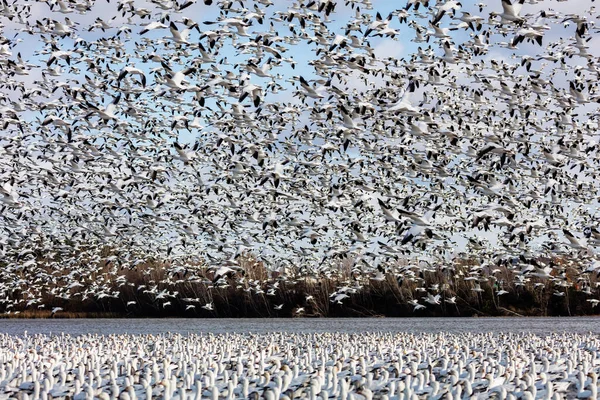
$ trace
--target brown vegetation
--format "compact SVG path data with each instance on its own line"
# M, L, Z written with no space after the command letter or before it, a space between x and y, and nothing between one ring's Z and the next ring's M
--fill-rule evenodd
M242 257L237 272L215 280L215 269L201 264L175 273L169 264L152 261L116 271L115 265L104 262L91 274L81 281L79 286L66 290L70 296L58 295L56 290L43 290L41 302L28 307L29 291L19 288L12 291L9 300L0 304L0 312L9 317L29 318L128 317L279 317L302 316L310 317L417 316L490 316L513 315L544 316L567 315L587 315L597 313L594 305L586 300L598 297L595 275L581 274L581 269L566 260L554 259L553 279L521 274L506 264L495 266L493 272L470 260L460 259L447 266L412 266L408 263L384 274L382 279L374 279L374 274L361 274L350 268L348 260L341 262L335 274L309 273L289 267L285 272L272 272L251 257ZM440 296L440 304L429 304L423 301L428 293ZM98 281L106 282L101 293L89 294ZM427 308L414 311L410 300L417 300ZM349 296L340 303L332 301L336 294L345 293ZM64 285L70 282L60 276L57 282ZM214 310L201 308L208 303L212 303ZM506 290L508 294L498 295L498 290ZM49 311L56 307L63 309L55 313ZM446 301L454 297L456 304ZM281 310L274 308L282 304Z

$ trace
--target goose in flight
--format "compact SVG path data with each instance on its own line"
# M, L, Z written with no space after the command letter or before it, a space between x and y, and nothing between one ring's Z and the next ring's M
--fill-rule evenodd
M186 68L176 72L173 72L169 66L165 62L161 62L166 72L166 77L163 83L167 86L172 90L187 90L191 87L184 84L184 80L187 76L196 72L196 68L192 67Z
M407 303L413 306L413 312L424 309L426 309L426 306L422 304L419 303L417 299L412 299Z
M428 293L426 299L425 297L425 302L426 302L433 305L438 305L442 303L440 303L441 295L439 294L434 295L430 293Z
M513 24L522 25L526 18L520 16L521 9L523 5L525 0L513 0L511 3L511 0L501 0L503 12L499 14L495 12L491 12L490 15L492 17L500 16L502 24Z
M409 114L417 114L420 112L419 108L412 105L409 99L409 95L415 92L415 90L418 85L417 81L410 81L402 96L398 102L391 107L386 110L389 112L395 113L397 112Z
M565 237L569 242L569 246L575 249L580 250L587 250L588 248L587 244L585 240L586 239L579 239L572 234L569 230L565 229L563 229L563 233Z
M179 6L178 10L181 11L195 4L199 0L185 0L185 2ZM204 5L206 5L208 6L212 4L213 0L203 0Z
M529 40L530 41L535 42L542 47L543 35L543 31L533 28L520 28L517 32L511 43L512 47L516 47L517 45L521 43L525 40Z
M172 36L167 38L178 44L184 44L189 45L188 38L190 33L193 28L195 28L199 31L198 25L195 24L180 31L175 23L171 21L169 28Z
M143 29L140 31L140 35L143 35L147 33L152 30L159 29L164 29L168 28L168 26L162 23L157 21L154 21L147 24L143 25Z
M461 9L462 5L460 2L453 0L448 0L443 4L435 6L437 10L437 14L432 21L430 21L431 25L437 26L439 22L442 18L447 12L451 12L454 18L456 11Z
M410 10L414 5L414 10L417 11L418 11L419 7L422 5L427 8L429 7L429 0L408 0L408 1L405 7L405 10Z
M187 150L187 146L183 147L178 143L174 141L173 146L176 151L177 155L175 158L187 164L196 158L196 151L198 148L198 143L197 141L191 150Z
M389 222L400 223L401 221L399 218L398 213L393 211L383 200L379 199L378 198L378 203L385 219Z
M414 225L405 232L401 241L401 245L404 245L408 243L412 243L414 245L424 246L427 240L434 238L434 234L432 229L430 228L418 225Z
M303 91L301 92L305 95L314 99L321 99L326 97L322 94L318 92L323 90L320 88L316 89L309 84L301 75L299 78Z
M248 37L250 36L246 29L250 26L250 23L245 21L241 18L236 17L234 18L226 18L215 21L206 21L202 22L206 25L219 24L224 25L228 27L232 27L237 30L233 33L239 37Z
M86 105L88 109L91 109L91 112L88 113L86 117L88 117L93 114L97 114L105 123L112 120L117 122L119 118L115 114L117 104L118 104L121 98L121 95L117 95L104 109L102 109L86 101Z
M117 78L117 80L119 83L128 75L136 75L140 76L142 85L144 88L146 85L146 77L143 71L134 67L127 66L122 69Z
M369 36L373 31L377 31L377 34L382 35L390 29L389 25L392 19L393 15L391 12L386 19L383 19L379 12L376 15L376 19L369 26L365 31L364 36L365 38Z

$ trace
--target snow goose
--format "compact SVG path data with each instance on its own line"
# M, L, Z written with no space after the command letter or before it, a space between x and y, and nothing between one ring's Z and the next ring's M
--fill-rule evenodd
M120 83L127 75L137 75L141 77L141 82L144 87L146 86L146 77L143 71L134 67L129 66L125 66L120 72L116 80Z
M503 12L499 14L495 12L491 12L490 15L491 17L500 16L502 24L522 24L525 20L525 18L519 15L523 4L524 4L524 0L514 0L511 4L511 0L502 0Z
M171 33L171 37L166 38L178 44L190 44L188 41L188 37L192 29L195 28L199 31L198 25L196 24L192 25L192 26L180 31L175 23L171 21L169 28Z
M93 114L96 113L105 123L112 120L117 122L119 119L115 113L117 104L119 103L121 96L120 94L114 98L104 109L102 109L86 101L87 108L93 110L88 113L86 117L88 117Z

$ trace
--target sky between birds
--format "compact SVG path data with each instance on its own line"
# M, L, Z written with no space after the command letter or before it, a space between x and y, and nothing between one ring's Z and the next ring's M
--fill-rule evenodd
M7 155L2 176L5 210L3 252L34 245L25 230L42 236L123 247L126 262L136 262L144 252L183 260L191 254L214 263L231 263L246 250L272 266L297 262L318 270L342 253L363 261L367 268L406 257L448 260L463 250L485 258L499 254L570 252L562 230L571 230L582 240L584 227L597 225L597 160L594 148L597 144L596 62L600 45L594 23L597 15L592 1L525 1L518 22L502 21L503 2L434 2L407 10L405 1L338 2L329 16L310 2L273 1L215 2L209 6L196 2L179 11L186 1L5 2L3 16L4 132L0 134ZM463 12L482 16L481 27L465 25ZM541 34L541 45L528 37L516 44L524 28ZM586 57L572 49L577 36L585 43ZM583 34L578 33L582 17L588 19ZM172 40L189 28L188 39ZM141 33L151 22L163 26ZM574 249L593 252L589 244ZM488 99L473 103L473 95ZM377 25L378 16L390 23Z

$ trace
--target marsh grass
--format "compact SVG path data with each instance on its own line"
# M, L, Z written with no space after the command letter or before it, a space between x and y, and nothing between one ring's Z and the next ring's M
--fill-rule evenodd
M67 319L90 318L118 318L124 315L117 312L63 312L65 311L58 312L53 315L50 310L31 310L27 309L16 313L4 314L0 314L0 319L4 319L8 318L15 319L29 319L48 318Z
M28 287L15 287L7 294L8 300L0 303L2 317L21 318L145 317L344 317L386 316L393 317L418 316L494 316L513 315L534 316L589 315L598 312L587 299L598 298L595 275L582 274L580 268L572 262L562 259L555 260L553 274L561 278L550 284L549 279L529 276L520 284L519 272L506 265L498 265L493 271L479 266L472 260L457 260L448 266L417 267L405 262L394 270L386 273L383 280L374 280L373 275L357 273L348 261L341 261L335 273L307 272L298 268L289 268L284 272L273 272L248 254L239 259L240 268L234 275L215 280L215 269L202 264L191 265L184 271L173 272L170 264L151 260L131 268L118 269L115 265L101 262L93 273L83 278L76 287L64 290L72 281L67 271L47 271L57 277L54 284L60 288L48 286L39 294L40 302L27 306L33 295ZM423 302L427 293L440 294L440 305L434 305ZM332 295L344 290L349 296L340 304L332 301ZM414 311L409 300L416 300L425 305L425 309ZM209 302L215 306L213 311L201 307ZM500 288L510 293L500 296L496 294ZM104 282L102 292L96 287L98 281ZM53 307L61 307L62 311L51 314ZM167 293L166 297L156 299L159 292ZM451 297L456 297L456 305L447 302ZM26 282L28 278L24 271L21 278ZM274 307L281 304L282 308L278 310Z

